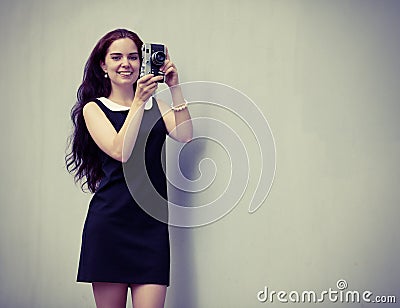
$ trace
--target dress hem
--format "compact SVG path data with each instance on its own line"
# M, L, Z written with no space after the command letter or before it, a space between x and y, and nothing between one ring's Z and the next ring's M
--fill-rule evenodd
M117 280L119 281L113 280L114 281L110 280L95 279L91 280L87 279L88 280L82 279L76 280L77 283L92 283L96 282L115 283L119 283L126 284L131 285L129 284L143 285L150 284L161 285L169 287L169 281L168 283L156 281L149 281L151 280L143 281L125 281Z

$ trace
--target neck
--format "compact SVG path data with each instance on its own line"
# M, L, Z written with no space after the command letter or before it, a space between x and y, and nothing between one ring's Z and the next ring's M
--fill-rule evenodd
M123 87L113 86L111 92L110 96L108 98L114 102L121 105L130 107L133 101L134 95L134 91L132 86L131 85L128 87Z

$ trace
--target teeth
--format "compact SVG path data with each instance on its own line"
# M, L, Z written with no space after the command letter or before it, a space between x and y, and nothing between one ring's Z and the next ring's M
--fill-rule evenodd
M119 74L126 76L128 76L132 74L132 72L119 72Z

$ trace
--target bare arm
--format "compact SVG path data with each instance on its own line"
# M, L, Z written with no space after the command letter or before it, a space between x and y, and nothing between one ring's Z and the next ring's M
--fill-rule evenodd
M170 108L165 106L167 104L163 103L162 111L165 123L170 136L174 139L181 142L187 142L191 141L193 134L193 130L191 118L188 108L185 108L179 111ZM175 107L186 105L182 91L179 82L178 72L176 67L170 59L169 54L167 49L167 59L161 69L165 71L166 83L169 87L171 92L172 100L172 105Z
M193 134L193 130L191 118L188 108L182 109L184 110L174 112L168 104L164 101L158 100L159 105L169 136L176 140L180 142L188 142L192 140ZM173 106L178 106L186 103L183 97L182 92L179 86L171 88L172 99L173 101Z

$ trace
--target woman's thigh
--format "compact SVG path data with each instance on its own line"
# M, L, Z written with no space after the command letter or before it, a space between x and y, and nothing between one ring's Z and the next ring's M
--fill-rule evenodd
M115 283L99 282L92 283L93 291L97 308L126 308L127 292L128 288L128 284Z
M131 285L132 299L132 303L134 308L163 308L165 300L166 294L167 286L163 285L151 284L136 285Z

